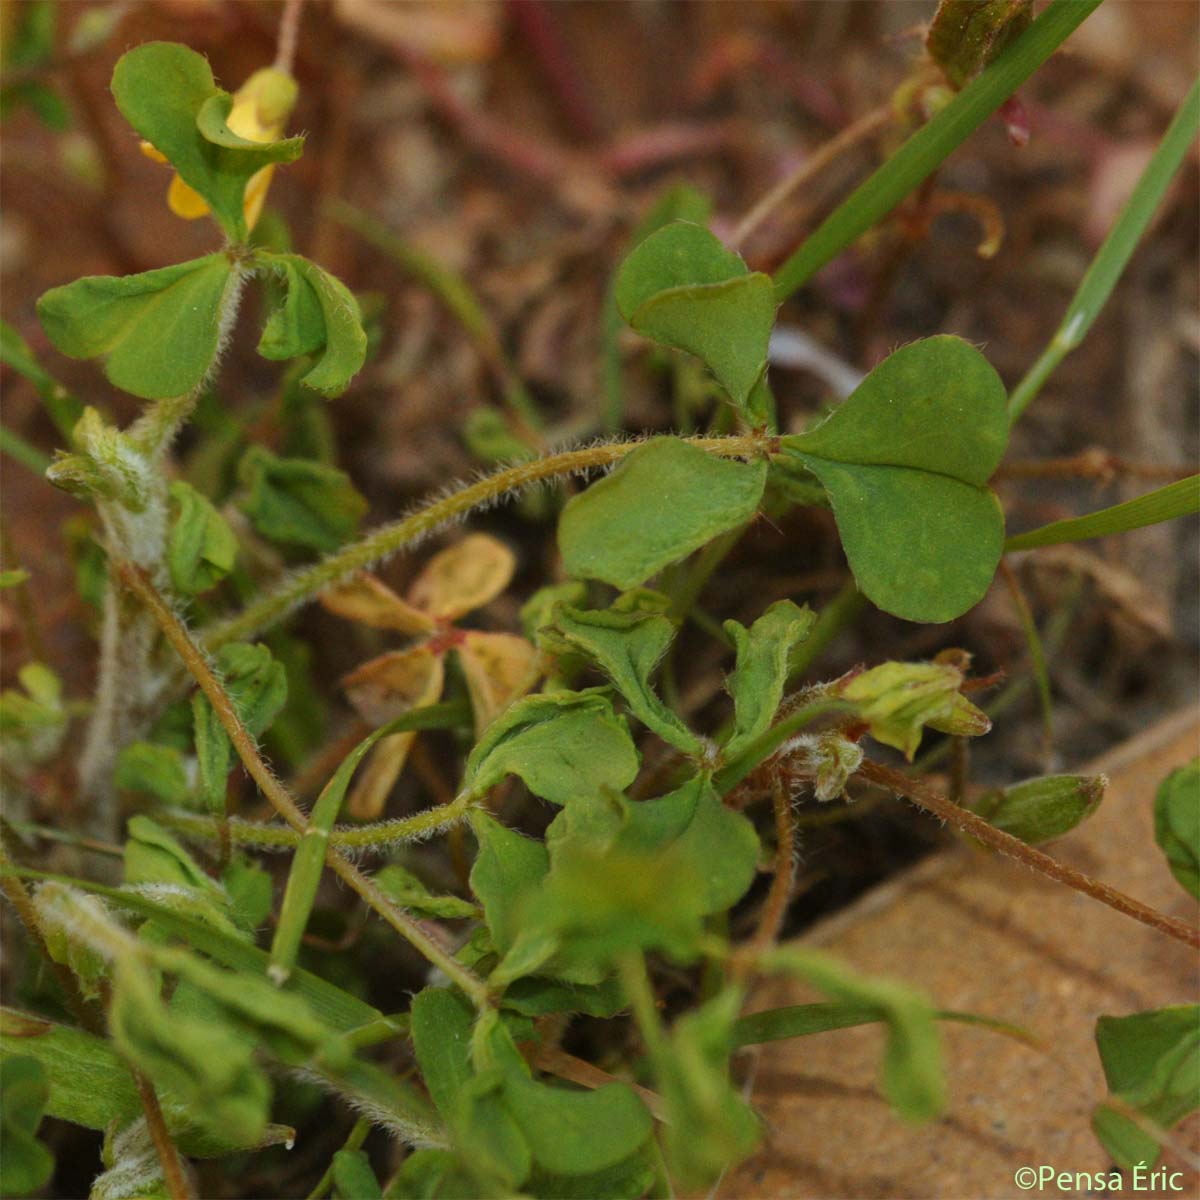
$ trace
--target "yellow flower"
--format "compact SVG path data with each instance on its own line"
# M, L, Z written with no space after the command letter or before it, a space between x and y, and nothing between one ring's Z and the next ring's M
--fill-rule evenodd
M256 70L235 94L226 124L234 134L249 141L268 144L280 138L298 95L297 84L291 76L273 67ZM167 196L168 207L178 216L191 220L207 215L210 211L207 202L176 173L171 182ZM244 195L244 212L247 230L253 229L261 213L274 171L274 164L269 164L252 176L247 183ZM168 159L148 141L142 141L142 153L156 162L167 163Z
M453 622L493 600L510 583L515 567L515 557L500 541L477 533L435 555L402 598L375 577L365 573L322 594L321 603L331 612L372 627L394 630L421 640L408 648L383 654L351 672L341 681L352 704L364 719L377 727L412 709L436 704L443 693L446 655L454 651L465 678L473 709L477 737L507 706L531 688L539 672L537 650L525 639L516 635L460 629ZM385 738L374 748L347 802L347 813L359 820L378 818L416 735L410 731Z

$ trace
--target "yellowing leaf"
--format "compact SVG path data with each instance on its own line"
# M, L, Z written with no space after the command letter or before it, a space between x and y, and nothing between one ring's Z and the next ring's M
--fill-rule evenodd
M458 655L468 687L474 712L477 737L514 700L529 690L537 676L537 651L528 641L516 635L475 631L467 631L463 644L458 647Z
M484 605L501 593L510 581L515 570L515 556L503 543L485 534L473 534L434 556L411 587L408 594L412 604L436 618L452 621Z
M432 702L441 692L444 680L444 669L441 657L422 644L411 649L388 653L367 662L343 678L342 685L355 708L371 725L381 725L416 707Z
M370 661L344 678L343 685L352 704L373 725L383 724L413 709L435 703L441 695L444 683L443 659L422 645L412 649L384 655ZM403 767L415 736L414 731L391 735L379 742L356 781L345 808L349 815L357 820L374 820L382 813L388 796Z
M320 603L332 613L374 628L392 629L407 634L431 633L436 628L430 617L409 603L371 574L360 573L348 582L328 589L320 595Z

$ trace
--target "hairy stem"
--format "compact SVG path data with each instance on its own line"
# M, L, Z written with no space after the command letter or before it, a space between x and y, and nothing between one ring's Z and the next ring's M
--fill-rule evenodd
M1045 875L1101 902L1119 912L1191 946L1200 948L1200 931L1068 866L998 829L971 811L957 806L923 782L870 760L864 760L857 775L906 798L916 805L993 849L1024 864Z
M278 33L276 54L274 64L275 69L288 74L292 73L293 65L298 44L300 17L303 0L285 0Z
M336 826L329 833L329 845L341 850L389 852L402 843L419 841L453 827L465 813L469 805L469 798L461 795L448 804L435 806L407 817L362 825ZM155 819L189 838L219 841L226 836L231 844L269 851L294 849L304 836L288 825L256 822L233 816L224 821L200 814L180 811L163 811L155 814Z
M752 741L738 757L721 768L713 777L713 785L723 796L735 787L761 763L767 760L789 739L811 723L826 715L853 712L854 706L842 700L822 699L805 705L785 717Z
M801 186L817 175L853 147L890 123L894 115L890 104L884 104L859 118L803 159L797 167L775 185L741 220L731 236L730 243L734 248L739 247L749 239L769 216Z
M448 523L539 482L612 465L643 444L637 441L624 441L572 450L505 468L427 504L410 515L380 527L318 563L289 575L273 590L247 607L241 614L218 623L201 633L202 644L209 652L227 643L254 636L347 575L373 566ZM761 435L688 438L690 444L721 458L746 458L768 451L771 439Z
M301 836L309 835L310 823L289 792L265 763L233 704L186 628L141 570L124 562L115 565L123 584L142 602L203 692L252 779L282 818ZM451 980L482 1010L490 1005L486 984L461 964L426 929L393 904L377 885L333 848L327 848L326 861L333 871L393 928Z
M179 1154L167 1127L156 1092L151 1082L141 1071L131 1067L131 1071L142 1105L151 1139L159 1159L168 1194L172 1200L192 1200L193 1194Z
M757 928L747 948L747 958L741 961L751 962L773 947L779 936L791 897L796 875L796 821L788 788L778 776L773 782L772 793L776 830L775 870L770 889L762 910Z

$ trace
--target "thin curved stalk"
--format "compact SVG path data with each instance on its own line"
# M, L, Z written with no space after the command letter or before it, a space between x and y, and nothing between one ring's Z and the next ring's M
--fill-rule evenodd
M205 658L181 622L141 570L128 563L113 564L122 582L143 604L204 693L247 770L267 800L293 829L303 836L313 827L287 790L265 763L233 704ZM333 871L422 955L445 974L481 1009L491 1006L486 984L458 961L423 926L398 908L373 881L335 850L328 847L325 860Z
M384 525L319 562L286 576L276 588L248 606L243 612L200 632L200 641L209 652L227 643L252 637L345 576L372 566L476 509L484 508L533 484L612 465L644 443L637 441L621 441L568 451L502 469L428 503L406 517ZM716 456L728 458L752 457L769 449L771 439L762 435L686 438L689 443Z

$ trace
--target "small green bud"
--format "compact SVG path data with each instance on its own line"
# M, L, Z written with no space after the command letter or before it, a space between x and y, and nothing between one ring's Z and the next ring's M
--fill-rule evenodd
M1038 844L1063 835L1078 825L1095 811L1103 797L1107 784L1106 776L1063 775L1045 776L1025 781L994 794L980 806L981 812L993 826L1029 844Z
M146 458L119 430L105 422L97 410L88 406L74 427L72 438L80 452L73 454L60 454L47 470L47 478L53 485L73 494L113 500L134 511L144 510L153 485L153 472Z
M990 718L959 693L964 677L962 669L950 660L928 663L888 662L852 677L840 685L841 697L858 705L859 715L877 741L900 750L911 761L920 742L924 725L959 736L978 736L991 728Z

